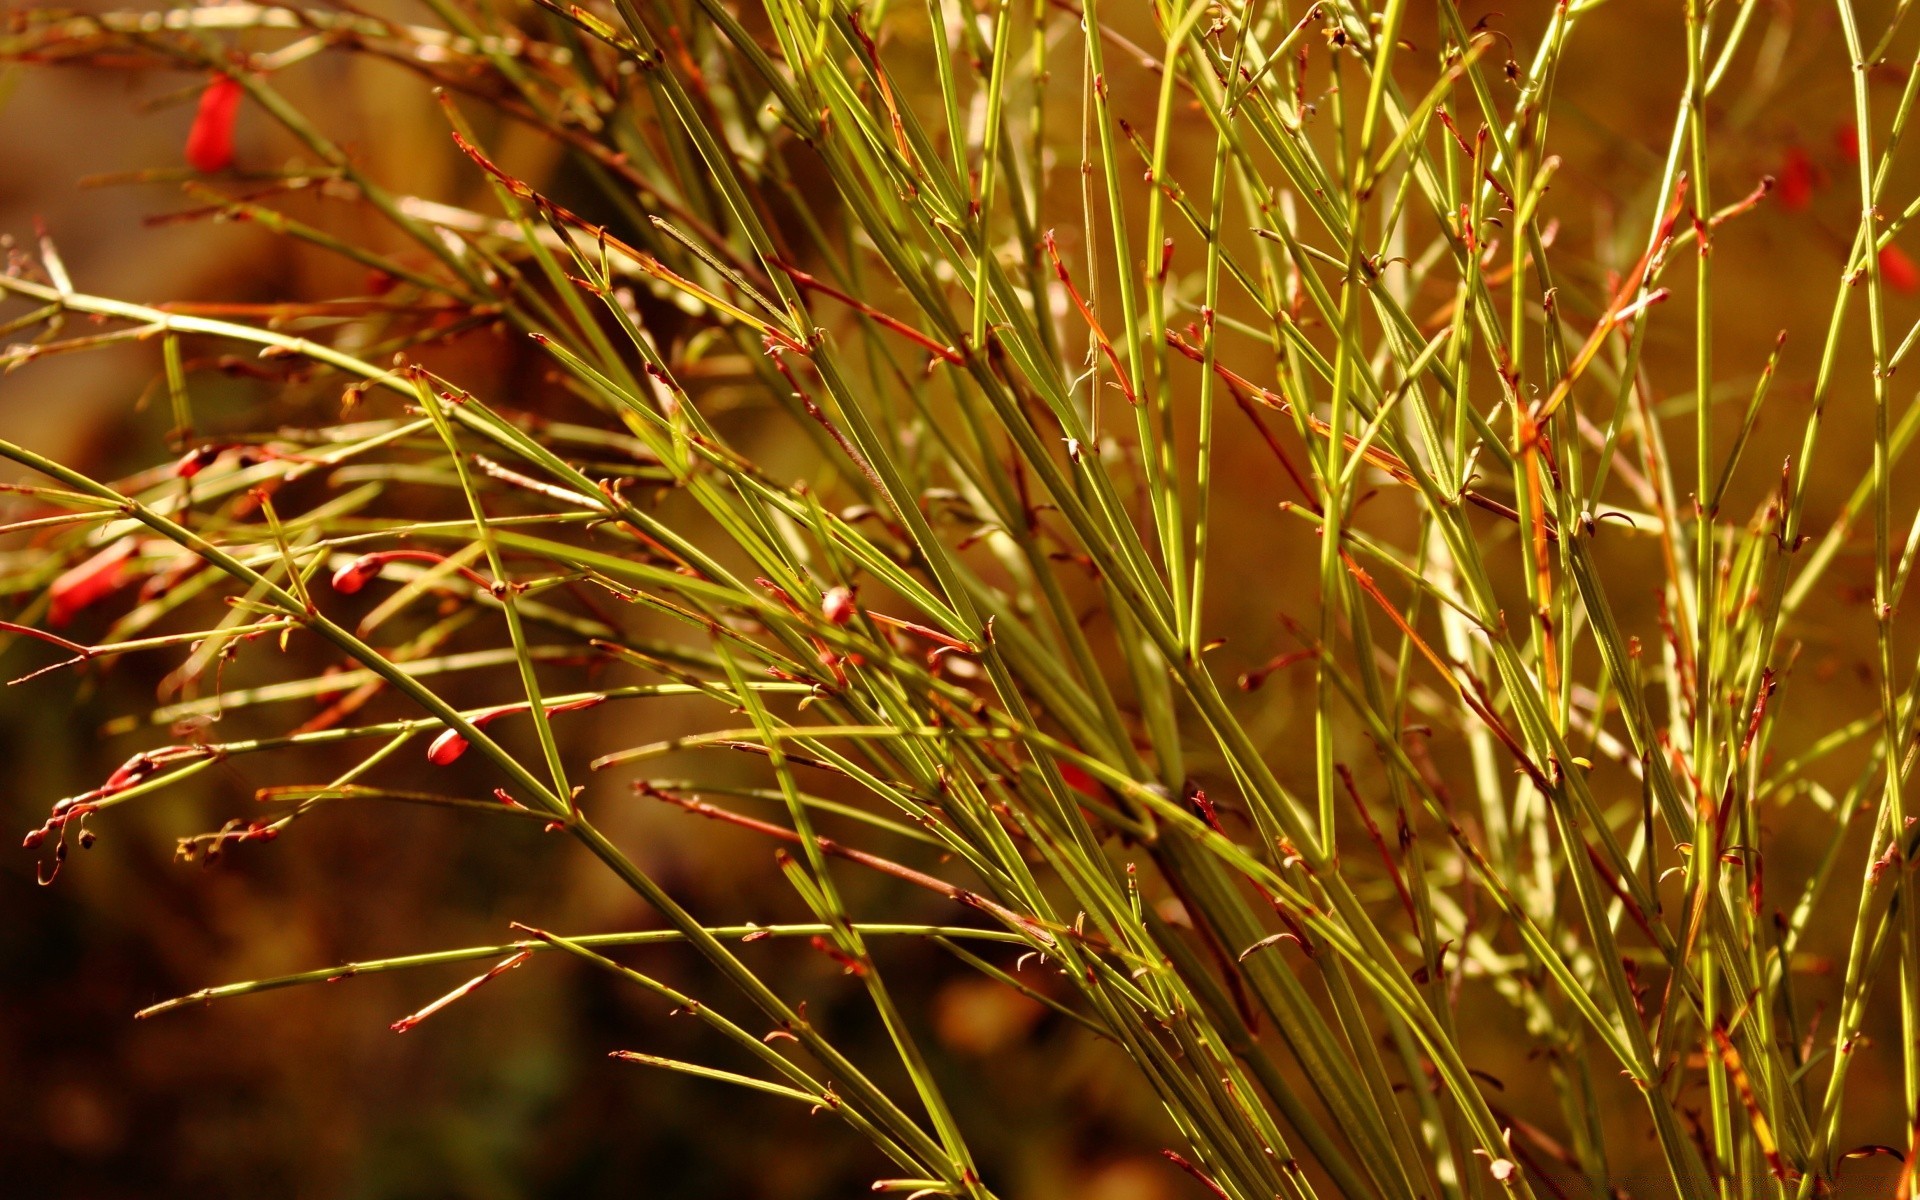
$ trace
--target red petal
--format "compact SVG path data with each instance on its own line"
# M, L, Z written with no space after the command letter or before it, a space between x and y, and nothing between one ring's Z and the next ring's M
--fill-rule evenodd
M242 91L240 84L229 76L222 74L213 78L201 95L197 112L186 142L185 157L194 170L204 173L217 173L231 165L233 158L233 128Z
M55 579L49 589L50 604L49 623L56 627L64 626L79 612L115 591L127 580L126 562L133 555L134 543L131 538L120 540Z
M1859 149L1858 132L1854 126L1844 124L1836 127L1834 134L1834 145L1841 157L1850 162L1857 162L1859 157Z
M1890 245L1881 250L1878 257L1881 276L1884 282L1898 292L1911 294L1920 288L1920 271L1911 258L1896 246Z

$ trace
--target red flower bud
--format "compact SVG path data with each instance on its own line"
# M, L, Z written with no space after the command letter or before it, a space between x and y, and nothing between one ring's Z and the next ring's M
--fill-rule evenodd
M153 774L160 765L147 752L133 756L111 774L101 789L102 794L110 795L132 786Z
M126 538L116 542L87 560L57 577L49 588L50 606L49 623L56 627L66 626L76 614L112 593L127 580L126 565L134 550L134 539Z
M243 90L238 82L228 75L219 74L212 79L201 95L197 112L186 142L185 156L189 164L198 172L210 174L225 170L233 161L233 129L238 106Z
M1920 288L1920 267L1916 267L1912 259L1896 246L1888 245L1879 252L1878 258L1881 277L1888 286L1899 292L1911 294Z
M428 761L437 766L444 766L453 763L468 749L469 743L456 729L446 729L431 744L427 752Z
M1102 798L1102 790L1092 775L1083 768L1073 762L1061 760L1058 765L1062 779L1066 786L1074 791L1091 798L1098 799Z
M856 611L852 593L847 587L835 587L825 593L822 604L822 613L826 620L835 626L844 626L852 620Z
M343 594L354 594L363 588L365 584L378 575L383 564L383 555L365 555L355 559L337 570L332 577L331 584L334 590Z
M447 765L458 759L469 747L469 741L457 730L449 728L440 734L429 747L426 757L435 765ZM531 711L531 706L523 701L485 709L474 714L467 719L474 728L483 729L497 719L507 716ZM580 710L598 705L606 700L605 695L592 695L549 705L545 709L549 715ZM502 791L496 788L496 795L509 805L514 802Z
M175 464L174 473L177 478L189 479L195 476L218 458L224 448L217 446L203 446L185 454Z
M1816 190L1826 186L1827 176L1801 146L1793 145L1788 148L1783 162L1777 174L1776 184L1777 194L1781 205L1789 211L1799 211L1808 207Z

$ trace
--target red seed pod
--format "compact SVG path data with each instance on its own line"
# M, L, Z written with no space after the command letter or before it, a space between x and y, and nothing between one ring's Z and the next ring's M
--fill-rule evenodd
M242 92L240 84L229 75L219 74L214 77L203 92L185 147L185 158L196 171L209 174L225 170L233 161L233 129Z
M331 580L331 585L335 591L344 594L356 594L368 582L379 574L384 559L377 555L364 555L350 562L336 571Z
M76 614L110 594L127 581L126 562L134 554L134 539L126 538L114 543L87 560L56 578L49 589L50 606L49 623L56 627L67 625Z
M430 745L427 752L428 761L437 767L451 764L464 754L470 745L464 736L454 729L446 729Z
M838 626L844 626L852 620L856 612L853 595L850 589L843 587L835 587L825 593L822 603L822 614L829 623Z

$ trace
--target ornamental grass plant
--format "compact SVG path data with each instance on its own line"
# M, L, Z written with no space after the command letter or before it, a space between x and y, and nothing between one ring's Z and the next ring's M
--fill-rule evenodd
M49 885L122 816L189 784L219 787L233 819L178 843L183 860L294 856L311 821L381 822L394 804L543 829L646 904L645 928L554 928L534 910L496 940L209 986L138 1015L352 976L417 971L422 1000L400 1032L571 959L647 999L609 1069L673 1071L749 1092L722 1138L750 1138L759 1106L801 1105L827 1136L865 1143L874 1191L916 1197L1020 1194L973 1150L952 1071L889 970L902 941L927 942L1121 1056L1170 1121L1165 1157L1192 1194L1229 1198L1740 1197L1920 1194L1920 918L1906 894L1920 840L1910 774L1920 674L1906 590L1920 545L1919 494L1900 477L1920 408L1897 370L1920 336L1902 230L1920 208L1902 141L1920 84L1910 3L1572 0L1499 15L1445 1L1211 3L426 0L416 8L231 4L10 13L0 47L14 71L132 71L192 116L183 157L120 181L151 188L162 222L244 223L351 263L342 295L208 304L95 295L47 234L17 230L1 285L6 405L51 404L40 361L87 351L142 355L167 432L138 449L148 466L110 479L12 440L0 577L16 692L160 661L162 698L119 718L91 789L56 800L25 840ZM442 124L443 195L397 191L290 81L336 55L381 61ZM689 908L609 816L668 807L757 837L789 888L781 922ZM856 1050L797 993L792 954L828 960L881 1037ZM1654 142L1625 154L1596 71L1661 98ZM1757 278L1828 316L1751 337ZM695 1058L647 1049L669 1012L703 1029ZM1857 634L1861 669L1831 687L1826 648ZM245 792L255 759L317 772ZM672 955L705 963L697 995L659 965ZM241 375L254 402L209 404Z

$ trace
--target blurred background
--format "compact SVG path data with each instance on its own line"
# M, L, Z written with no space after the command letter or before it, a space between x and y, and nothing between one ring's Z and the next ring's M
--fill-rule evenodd
M305 1197L417 1200L527 1196L817 1197L862 1195L883 1164L835 1124L782 1102L608 1061L615 1048L699 1058L712 1050L688 1022L574 964L538 959L402 1037L386 1027L472 974L465 965L268 993L134 1023L137 1008L211 984L432 948L505 941L510 919L578 932L649 927L653 916L572 847L523 826L410 808L320 811L273 845L244 846L206 867L173 862L175 841L247 814L255 787L312 780L326 762L285 757L218 768L156 800L117 810L51 887L37 887L32 853L0 851L0 1194L40 1197ZM43 225L82 291L136 300L277 301L362 293L362 271L245 226L154 219L189 209L180 156L201 79L175 73L7 65L0 91L0 231L27 247ZM1772 174L1794 182L1719 236L1721 373L1743 390L1784 328L1792 335L1737 504L1758 504L1799 440L1837 272L1858 205L1844 139L1851 82L1830 6L1779 5L1789 36L1755 44L1778 81L1765 104L1731 98L1714 112L1721 204ZM1157 1154L1178 1139L1123 1057L928 947L902 941L882 948L881 969L925 1028L964 1125L1003 1195L1155 1200L1203 1195ZM1550 205L1571 238L1640 238L1683 78L1677 3L1613 0L1588 20L1558 78L1553 146L1564 160ZM175 661L155 654L0 690L0 829L28 830L55 800L93 787L154 734L106 735L112 717L146 709ZM168 459L156 347L52 359L0 378L0 433L109 478ZM401 192L486 208L483 183L447 147L444 121L417 79L364 58L324 54L277 78L371 173ZM766 842L631 799L611 785L607 828L695 911L715 921L792 919L794 909ZM1867 558L1845 557L1809 608L1790 703L1810 718L1806 740L1873 706ZM337 402L337 392L231 363L195 378L205 425L258 429ZM1250 438L1223 438L1219 479L1236 544L1278 557L1303 536L1276 513L1270 462ZM883 1058L884 1040L831 962L800 947L756 947L836 1035ZM1808 527L1822 528L1868 465L1864 376L1836 386ZM1229 673L1266 659L1295 582L1243 575L1215 589L1216 622L1236 632ZM1890 1054L1855 1070L1857 1140L1901 1143ZM559 726L579 754L698 728L700 712L652 709L643 737L598 715ZM517 347L480 335L452 351L447 373L484 390L535 370ZM901 920L954 921L945 903L849 873L851 905ZM1259 728L1280 755L1310 733L1311 695L1276 677ZM1767 872L1786 896L1811 866L1813 839L1798 847L1788 809L1774 830ZM1692 358L1681 320L1655 324L1648 360L1657 377L1684 382ZM1462 6L1510 33L1525 60L1548 5ZM240 162L271 166L295 149L251 112L239 124ZM696 996L717 991L690 955L646 950L648 969ZM343 236L387 246L389 236L362 210L309 206ZM1850 1167L1848 1196L1887 1195L1887 1159ZM508 139L502 158L535 178L552 148ZM17 641L0 658L8 678L45 664L44 650ZM1654 600L1623 587L1623 610L1651 629ZM1875 72L1876 103L1890 110L1906 76ZM1920 309L1902 294L1889 325L1903 330ZM1663 1176L1649 1173L1634 1196L1669 1195ZM1903 168L1889 195L1912 196L1915 171ZM1122 26L1152 38L1142 5ZM1836 763L1830 785L1844 788L1854 764ZM1844 955L1839 938L1809 954Z

